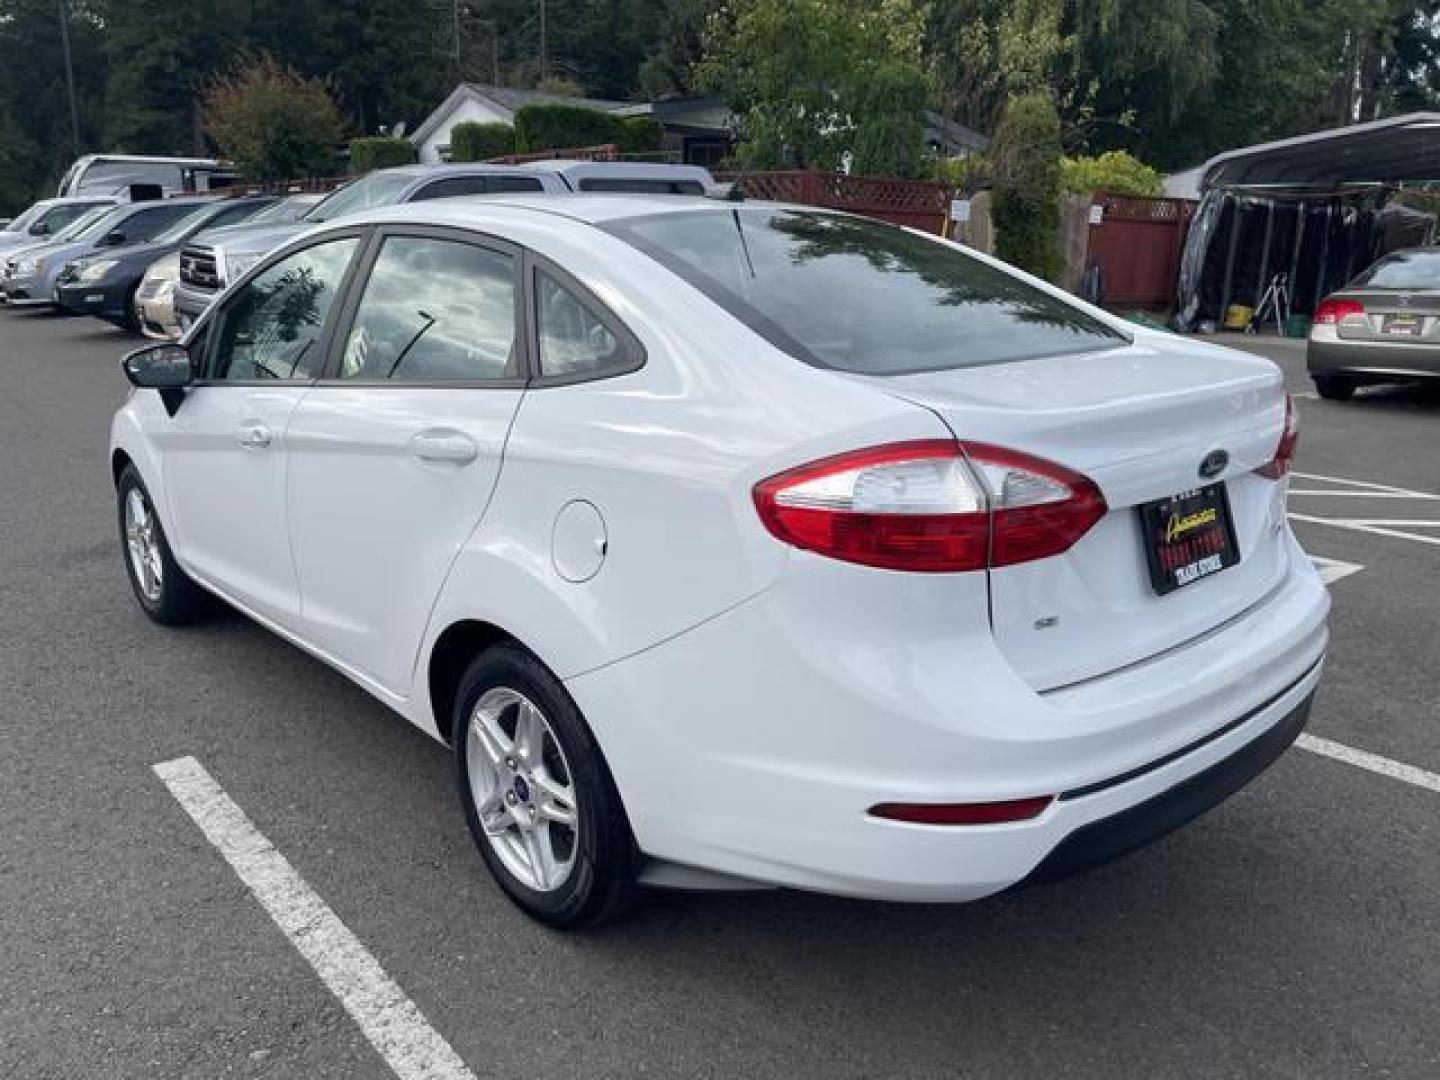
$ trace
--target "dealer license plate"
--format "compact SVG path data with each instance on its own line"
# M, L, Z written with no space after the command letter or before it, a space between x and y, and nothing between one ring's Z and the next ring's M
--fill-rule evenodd
M1164 595L1238 564L1239 556L1224 483L1216 483L1145 504L1139 508L1145 549L1152 584L1157 594Z

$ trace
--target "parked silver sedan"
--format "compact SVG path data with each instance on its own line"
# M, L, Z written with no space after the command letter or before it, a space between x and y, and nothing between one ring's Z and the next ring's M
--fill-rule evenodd
M1324 299L1316 310L1307 349L1307 367L1321 397L1332 400L1348 400L1360 385L1418 380L1440 379L1440 246L1396 251L1379 260L1341 290Z

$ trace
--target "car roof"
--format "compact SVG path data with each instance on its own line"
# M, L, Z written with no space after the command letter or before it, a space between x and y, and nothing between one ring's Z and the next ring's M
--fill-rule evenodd
M593 225L619 220L682 212L727 214L738 207L785 207L823 213L832 213L817 207L790 207L786 204L749 200L739 203L697 195L601 194L577 194L560 197L520 194L462 196L375 208L336 219L351 224L401 223L451 225L462 227L492 223L496 219L520 213L563 217Z
M375 171L355 179L360 180L376 175L395 175L419 178L452 175L501 174L526 173L534 171L528 166L512 165L493 163L474 162L466 163L417 164L392 167Z
M529 170L551 172L570 177L603 176L695 180L705 183L714 183L708 170L700 166L667 162L619 161L595 161L572 159L554 159L531 162L522 167Z

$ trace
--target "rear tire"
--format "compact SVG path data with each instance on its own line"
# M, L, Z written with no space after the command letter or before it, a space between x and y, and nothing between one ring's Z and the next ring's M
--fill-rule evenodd
M532 656L512 643L487 649L470 665L460 683L452 725L459 793L471 834L489 870L510 899L533 919L556 928L580 928L616 918L635 900L640 859L622 802L600 749L578 709L559 680Z
M146 488L134 466L128 464L121 473L117 486L117 506L121 546L127 573L138 603L147 616L160 625L175 626L195 622L213 610L214 600L190 578L175 561L162 526Z
M1350 400L1354 395L1358 385L1353 380L1335 376L1315 376L1313 379L1317 392L1322 399L1334 401L1343 401Z

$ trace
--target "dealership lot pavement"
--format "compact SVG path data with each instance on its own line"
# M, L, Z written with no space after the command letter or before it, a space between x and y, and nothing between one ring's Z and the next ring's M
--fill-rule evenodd
M150 626L132 603L120 562L105 451L108 417L126 390L115 360L133 341L97 323L0 309L0 725L0 1076L11 1077L878 1077L1437 1077L1440 1064L1440 792L1422 783L1440 769L1440 393L1387 388L1342 405L1302 396L1295 528L1333 580L1335 642L1310 729L1315 737L1401 766L1399 777L1299 748L1232 801L1150 849L1079 879L962 908L893 907L784 893L657 897L623 924L589 936L561 937L530 924L501 897L480 866L455 803L448 755L339 676L237 616L178 633ZM1278 358L1303 395L1303 353L1292 342L1239 342Z

